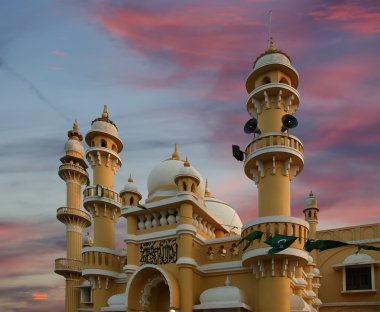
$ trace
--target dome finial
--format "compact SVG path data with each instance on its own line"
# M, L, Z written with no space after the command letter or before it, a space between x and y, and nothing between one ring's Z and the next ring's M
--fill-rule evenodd
M188 158L186 155L186 161L185 159L184 166L186 167L190 167L190 164L188 160Z
M128 182L133 183L134 181L130 173L128 180Z
M82 141L83 137L82 136L79 132L79 128L78 123L76 118L73 124L73 129L69 131L68 132L67 134L70 139L73 139L77 140Z
M172 160L180 160L180 156L178 148L178 144L176 143L174 147L174 153L172 155Z
M314 197L313 191L311 190L309 194L309 197Z
M206 177L205 190L205 197L211 197L211 193L208 189L208 180Z
M107 110L107 106L105 103L102 115L102 118L107 119L109 118L108 109Z
M231 282L229 276L228 274L224 283L225 286L230 286L231 284Z
M267 52L271 52L276 51L276 50L273 37L270 37L268 41L268 45Z

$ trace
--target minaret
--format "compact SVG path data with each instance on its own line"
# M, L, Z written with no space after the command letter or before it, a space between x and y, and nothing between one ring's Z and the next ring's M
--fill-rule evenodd
M296 119L292 116L296 111L299 105L299 94L297 90L299 79L298 74L287 54L275 48L272 38L270 38L267 50L256 59L254 66L246 81L246 87L248 94L247 109L252 119L247 124L251 127L249 132L260 134L250 141L244 150L244 169L248 178L254 181L258 189L258 202L259 218L243 225L242 237L253 231L261 231L265 233L260 241L256 241L242 256L244 266L252 266L258 280L257 293L252 293L258 300L257 312L290 312L290 298L291 290L289 278L293 273L295 266L305 264L309 256L303 249L303 245L307 237L308 225L304 220L291 217L290 200L290 184L303 168L303 146L299 139L289 133L289 130L297 125ZM263 242L274 234L300 237L290 247L277 254L268 255L269 247Z
M86 134L85 141L90 146L86 153L86 157L93 171L93 183L84 190L84 206L91 214L93 218L94 228L94 237L93 246L84 249L84 269L82 274L91 281L94 293L94 303L93 301L94 312L100 312L101 307L106 306L107 301L116 287L114 281L120 269L119 264L119 255L115 250L115 226L117 218L120 216L120 203L119 194L114 189L114 175L120 167L122 163L119 155L123 147L122 142L118 135L118 130L115 124L110 120L106 104L101 117L96 119L92 122L90 131Z
M59 168L59 175L66 183L67 194L66 207L62 207L57 210L57 219L66 225L67 258L56 259L55 264L55 272L65 277L66 281L65 308L66 312L76 311L79 306L80 298L80 292L78 287L81 278L82 262L82 234L83 228L91 226L91 218L89 214L81 209L82 205L81 197L82 193L82 186L88 182L87 166L84 160L84 149L82 143L82 136L79 132L77 121L75 121L73 129L67 133L69 138L65 145L65 150L66 154L60 159L62 164Z
M303 211L305 216L305 220L309 223L310 232L309 230L309 238L314 240L316 239L316 235L318 222L318 216L319 208L318 210L317 200L312 191L310 191L309 196L306 198L304 206L305 207Z

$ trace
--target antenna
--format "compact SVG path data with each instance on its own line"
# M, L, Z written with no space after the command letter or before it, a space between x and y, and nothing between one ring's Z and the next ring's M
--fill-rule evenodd
M269 15L268 26L268 38L271 38L272 36L272 32L271 34L272 30L272 10L269 10L268 15Z

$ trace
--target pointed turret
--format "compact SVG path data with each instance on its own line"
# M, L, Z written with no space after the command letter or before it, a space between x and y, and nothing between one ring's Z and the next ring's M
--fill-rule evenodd
M310 229L309 236L310 239L316 239L316 234L318 222L318 215L319 209L317 204L317 200L312 191L310 191L309 196L305 199L304 210L303 210L305 217L305 219L309 224Z

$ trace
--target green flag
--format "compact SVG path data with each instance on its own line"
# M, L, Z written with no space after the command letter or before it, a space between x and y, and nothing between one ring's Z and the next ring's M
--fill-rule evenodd
M331 240L317 240L315 241L309 240L308 239L304 246L304 249L309 252L310 252L315 249L322 251L329 249L335 248L343 246L352 245L352 244L347 243L339 241Z
M380 247L377 247L369 245L357 245L358 247L358 251L362 250L360 249L369 250L380 251Z
M273 247L268 252L268 254L272 254L277 253L288 248L289 246L298 238L293 236L279 235L273 235L275 236L271 236L264 242L267 244Z
M263 232L259 231L253 231L241 239L238 244L239 245L245 240L249 242L245 245L245 246L242 251L244 252L253 242L254 240L262 238Z

